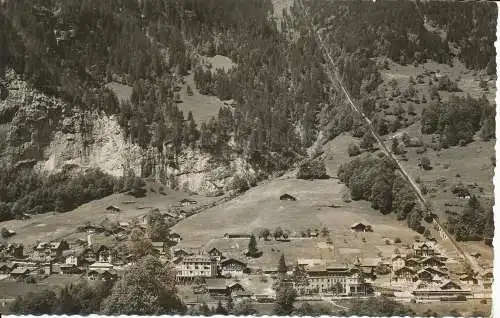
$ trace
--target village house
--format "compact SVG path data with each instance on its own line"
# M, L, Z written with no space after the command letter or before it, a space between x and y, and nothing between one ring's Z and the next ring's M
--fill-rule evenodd
M449 277L448 273L447 273L442 270L438 269L434 267L425 267L421 270L424 270L430 273L434 276L436 276L440 278L447 278Z
M413 244L413 251L415 255L420 256L427 257L436 255L435 246L436 245L432 242L427 241L429 242L417 242Z
M165 255L169 251L169 247L167 243L165 242L152 242L152 248L160 255Z
M471 295L471 291L467 290L463 290L459 285L451 281L446 281L439 285L431 285L424 287L418 288L412 291L412 294L418 299L440 299L451 298L449 299L455 298L459 296L466 297Z
M417 258L410 257L405 259L405 265L406 267L415 268L419 268L420 266L420 260Z
M299 286L299 293L306 293L304 294L331 292L336 286L342 287L339 294L350 295L362 295L366 293L364 281L360 270L356 268L343 265L338 266L332 266L320 267L306 268L306 272L308 284L304 286Z
M210 279L206 279L205 283L207 292L212 296L228 296L228 290L226 282L226 280L222 278L208 278Z
M427 267L440 268L445 267L445 263L439 260L437 257L433 256L431 257L427 257L419 261L419 265L422 267Z
M105 245L100 245L95 251L96 258L98 262L105 263L110 263L112 262L112 258L111 249Z
M61 274L81 274L84 272L81 268L74 264L60 264L59 267Z
M50 262L39 263L38 271L40 274L51 275L54 273L53 268L53 264L54 263Z
M459 276L459 278L460 282L465 285L477 285L478 283L478 282L477 278L473 275L469 273L465 273Z
M47 256L50 256L54 258L61 258L64 251L69 249L69 245L66 240L62 240L58 242L41 242L36 245L33 252L32 257L38 259L43 259Z
M491 288L493 281L493 273L492 269L488 269L483 272L481 276L483 282L483 286L486 288Z
M169 240L176 243L179 243L182 239L180 235L181 234L175 233L170 233L169 236Z
M64 264L69 265L79 266L83 264L84 262L84 258L82 257L83 249L72 249L63 252L62 255L64 259Z
M90 264L91 264L97 261L97 256L95 250L91 247L87 247L82 251L81 256L84 261Z
M416 273L416 270L412 269L412 268L405 266L393 272L391 279L391 284L398 285L406 285L411 283L415 280L413 278Z
M93 281L100 280L104 281L113 280L117 279L118 275L117 274L114 270L104 269L90 269L87 273L87 277L88 279Z
M391 260L392 262L392 267L393 271L399 270L405 266L406 266L405 257L407 256L399 254L394 254L396 255L393 255Z
M174 249L172 255L174 256L172 257L184 258L182 257L192 256L194 253L188 251L184 249Z
M180 199L179 203L182 207L186 207L192 205L197 204L197 201L196 200L188 199L185 198L181 200Z
M368 225L358 222L351 225L351 230L355 232L371 232L372 230L372 229L371 225Z
M221 262L221 275L227 277L239 277L243 276L243 274L247 272L247 264L241 261L231 258Z
M425 281L432 281L434 277L434 275L428 271L424 269L422 269L417 272L416 277L418 280Z
M238 293L246 292L240 283L229 281L223 278L209 278L205 280L206 289L211 297L227 297L235 295Z
M9 243L7 247L7 255L14 258L19 259L25 258L24 257L24 247L22 243L18 244L19 243Z
M32 272L32 269L27 267L21 267L21 266L13 269L10 273L10 278L17 280L24 279Z
M218 262L220 262L221 261L223 257L223 253L218 249L214 247L215 248L210 249L208 252L209 255Z
M177 266L177 279L181 281L191 280L197 277L211 278L217 276L217 265L215 260L208 256L198 255L193 256L187 256L183 258L181 262Z

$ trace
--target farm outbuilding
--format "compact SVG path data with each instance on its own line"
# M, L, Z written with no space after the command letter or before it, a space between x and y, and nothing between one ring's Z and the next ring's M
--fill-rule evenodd
M292 201L296 201L297 199L293 196L289 194L286 193L280 196L280 200Z
M351 225L351 230L352 230L356 232L372 232L372 226L370 225L359 222L358 222Z
M120 208L114 205L111 205L106 208L107 211L116 212L120 212L121 210Z

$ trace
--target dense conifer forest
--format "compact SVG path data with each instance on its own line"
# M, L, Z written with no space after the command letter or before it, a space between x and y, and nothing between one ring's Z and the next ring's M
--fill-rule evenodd
M129 140L145 148L169 149L170 165L175 166L177 156L185 149L201 149L223 162L238 154L268 173L286 170L306 156L306 151L316 140L320 131L329 139L349 130L357 137L363 130L363 124L330 86L324 70L325 62L298 5L294 5L278 25L270 18L273 8L270 0L173 1L97 0L20 0L5 2L0 10L0 72L12 68L33 87L47 94L62 98L74 109L118 116L119 123ZM451 63L456 56L470 69L495 72L494 47L496 12L493 4L405 1L310 1L308 10L332 51L349 92L375 122L381 135L398 129L399 125L388 126L386 119L374 117L375 102L371 94L382 82L379 67L372 58L385 57L403 65L431 60L441 63ZM454 98L446 102L435 101L422 115L422 133L440 133L443 147L469 143L474 133L480 131L484 141L494 137L494 107L485 100ZM177 86L187 72L193 72L196 87L202 94L235 100L234 111L224 108L208 122L196 123L192 113L183 114L177 105ZM41 184L52 184L43 177L30 172L25 174L32 184L20 177L4 179L5 194L0 199L12 210L15 203L34 213L46 211L54 207L32 210L36 201L26 199ZM393 202L393 184L399 183L389 176L371 186L363 195L384 213L396 210L400 218L405 218L408 204ZM230 57L237 66L231 70L213 72L200 65L198 55L213 56L217 54ZM133 86L131 102L122 102L104 85L112 80ZM96 186L99 190L83 195L82 202L112 193L112 180L105 186ZM361 147L370 148L373 141L365 134ZM430 26L444 30L445 36L430 30ZM351 177L345 177L346 182L357 184ZM7 164L2 170L11 175ZM98 180L101 174L93 172Z

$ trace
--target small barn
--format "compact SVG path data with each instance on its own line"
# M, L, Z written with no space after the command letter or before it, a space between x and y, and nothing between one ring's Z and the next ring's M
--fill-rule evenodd
M293 196L289 194L286 193L280 196L280 200L285 201L296 201L297 199Z
M121 210L120 208L114 205L109 205L111 206L106 207L106 210L112 212L120 212Z
M371 232L372 230L372 229L371 225L369 225L359 222L358 222L351 225L351 230L355 232Z

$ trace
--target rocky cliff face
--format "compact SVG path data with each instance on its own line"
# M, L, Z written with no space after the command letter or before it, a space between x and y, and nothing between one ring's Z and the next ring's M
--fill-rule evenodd
M255 180L255 172L242 158L234 158L224 165L215 162L211 156L196 150L185 150L180 154L175 169L169 164L167 147L161 152L156 148L145 149L127 141L116 117L94 112L84 112L72 107L59 99L53 98L31 89L13 72L8 72L6 78L7 87L9 92L8 97L0 103L0 124L5 132L4 150L0 148L2 160L12 165L32 165L37 169L51 173L56 172L69 165L76 168L98 168L107 173L117 176L123 175L124 171L132 169L136 175L151 177L156 181L171 186L205 195L219 195L231 189L233 176L239 175L250 182Z

